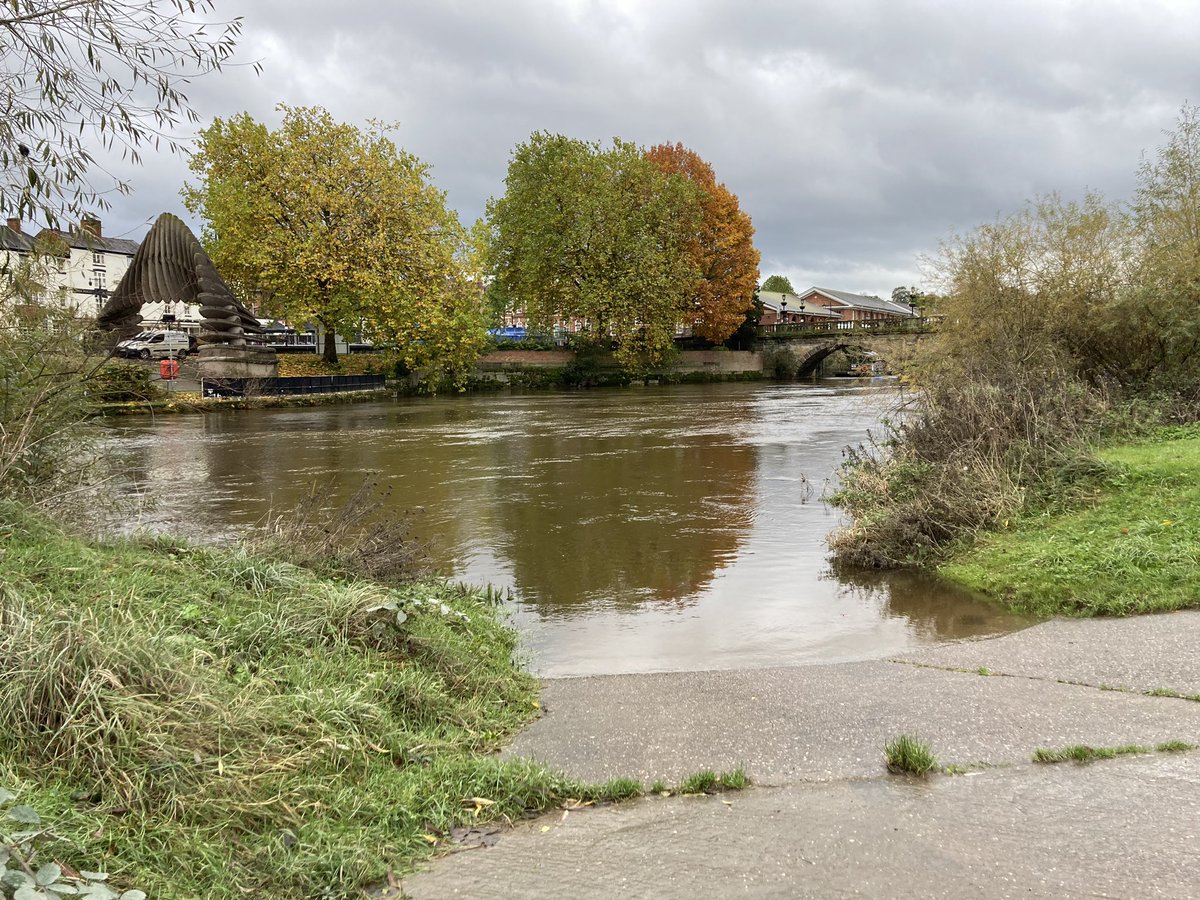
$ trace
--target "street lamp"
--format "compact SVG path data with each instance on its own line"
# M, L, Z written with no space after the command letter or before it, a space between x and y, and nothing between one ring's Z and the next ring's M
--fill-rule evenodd
M786 327L787 322L786 313L787 303L786 294L784 294L780 304L781 312L780 317L782 324Z

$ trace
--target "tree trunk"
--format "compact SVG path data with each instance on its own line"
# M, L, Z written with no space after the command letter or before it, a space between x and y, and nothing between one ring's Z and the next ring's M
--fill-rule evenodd
M336 334L333 329L323 325L324 331L323 361L331 365L336 365L338 361L336 342Z

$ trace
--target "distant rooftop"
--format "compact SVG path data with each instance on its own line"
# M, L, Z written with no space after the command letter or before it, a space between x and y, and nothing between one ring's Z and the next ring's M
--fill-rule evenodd
M759 291L758 296L764 307L776 312L780 311L782 301L786 296L789 312L800 313L800 300L803 295L791 293ZM826 316L832 318L840 318L838 313L829 311L826 307L807 303L803 311L806 316Z
M34 241L33 237L8 225L0 226L0 250L12 251L22 253L32 252Z
M872 310L907 316L913 315L912 309L872 295L864 295L813 286L801 296L807 297L815 292L853 308Z

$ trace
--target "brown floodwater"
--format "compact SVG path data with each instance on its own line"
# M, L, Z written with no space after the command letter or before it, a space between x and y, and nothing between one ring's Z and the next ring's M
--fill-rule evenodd
M177 531L204 541L226 537L300 500L316 483L346 499L374 472L390 487L398 507L412 511L415 531L428 540L433 564L456 579L504 588L532 670L550 676L765 666L875 658L940 641L1002 633L1030 624L941 581L912 573L832 572L824 539L841 517L823 501L847 446L863 441L894 399L893 391L853 382L787 385L737 384L503 396L427 398L372 404L122 420L105 446L113 464L144 490L151 503L132 524Z

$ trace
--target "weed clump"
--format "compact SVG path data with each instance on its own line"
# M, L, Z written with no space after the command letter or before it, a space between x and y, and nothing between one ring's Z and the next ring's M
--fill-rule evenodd
M1101 759L1112 759L1122 755L1142 754L1151 752L1151 748L1135 745L1127 745L1116 747L1093 747L1086 745L1075 745L1055 750L1040 748L1035 751L1032 758L1035 763L1053 764L1071 761L1082 764Z
M642 796L644 792L643 785L635 780L628 778L615 778L600 786L597 791L598 797L619 802L625 800L633 799Z
M691 775L684 779L677 788L677 792L681 794L709 794L724 791L733 791L745 789L752 783L741 767L730 771L718 773L708 770L702 770Z
M1045 764L1054 764L1072 761L1081 765L1103 759L1112 759L1125 755L1148 754L1154 752L1170 753L1175 752L1184 752L1195 749L1194 745L1178 740L1173 740L1160 743L1153 747L1132 744L1113 747L1094 747L1087 745L1075 745L1059 749L1040 748L1035 751L1032 758L1034 762Z
M1187 752L1196 749L1196 745L1180 740L1172 740L1157 744L1154 748L1156 752L1165 753Z
M911 735L903 734L885 744L884 753L888 771L894 774L905 774L923 777L938 767L938 763L928 744Z
M302 500L291 509L268 515L259 527L246 535L245 542L250 553L285 560L329 576L365 578L392 584L400 584L426 574L427 564L424 544L413 536L408 516L394 514L390 489L371 476L365 479L356 491L342 503L330 508L316 483Z

